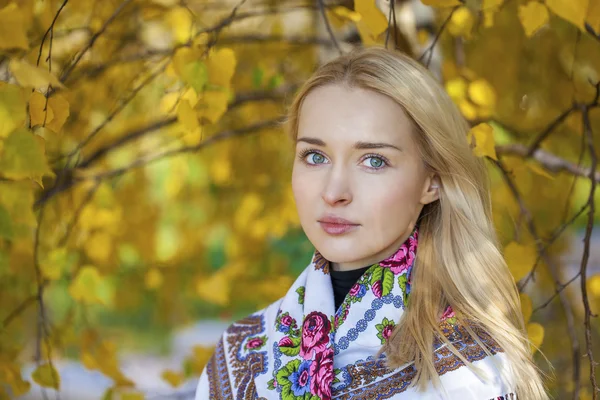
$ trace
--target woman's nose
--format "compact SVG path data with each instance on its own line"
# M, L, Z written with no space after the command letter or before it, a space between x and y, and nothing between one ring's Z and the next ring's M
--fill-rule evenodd
M340 168L333 167L328 171L323 183L322 198L327 204L333 206L333 205L350 203L352 200L352 194L349 174Z

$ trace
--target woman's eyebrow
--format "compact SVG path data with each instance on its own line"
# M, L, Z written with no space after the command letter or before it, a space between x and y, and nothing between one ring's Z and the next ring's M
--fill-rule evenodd
M394 145L386 143L382 143L368 142L358 141L353 146L354 149L367 149L388 148L392 148L402 152L402 149ZM325 147L326 143L322 140L317 138L303 137L297 139L297 142L304 142L318 146Z

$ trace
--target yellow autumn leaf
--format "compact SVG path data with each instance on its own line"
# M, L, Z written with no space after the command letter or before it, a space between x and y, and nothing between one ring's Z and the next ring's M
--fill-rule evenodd
M588 11L589 0L546 0L546 5L553 13L570 22L585 32L585 28L584 24ZM592 0L593 2L598 0Z
M29 25L25 23L24 16L16 2L11 2L0 10L0 49L19 49L28 50L29 46L27 35L27 28Z
M468 87L468 94L471 101L477 105L483 107L489 108L493 108L496 104L496 94L494 89L486 80L482 79L477 79L470 83Z
M47 124L53 120L54 116L53 110L50 105L46 106L46 97L41 93L37 91L34 91L31 96L29 102L29 106L30 120L31 126L34 126Z
M528 168L532 171L538 175L548 178L555 181L555 177L548 172L548 171L543 168L535 161L531 160L527 160L526 163L527 168Z
M11 362L2 361L0 364L0 379L5 383L9 385L13 395L14 396L18 397L23 395L30 391L31 385L29 381L23 380L22 374L20 366L16 365L15 363ZM0 399L3 393L4 392L0 391Z
M590 295L595 297L600 298L600 274L596 274L588 278L587 283L587 289L590 294Z
M495 149L495 142L493 132L493 127L486 123L481 123L470 129L469 135L470 139L475 141L475 146L473 150L475 155L479 157L487 156L497 161L497 157Z
M25 87L42 88L46 89L49 84L56 88L64 88L64 85L59 81L57 77L44 68L32 65L23 60L12 59L9 64L9 68L12 73L19 84Z
M228 90L208 90L204 92L203 98L196 106L196 110L198 110L198 115L213 124L219 121L222 116L224 115L228 108L230 93Z
M463 36L469 38L475 22L475 19L473 14L466 6L462 6L455 10L450 19L447 26L448 31L451 35L456 37Z
M201 60L202 54L199 50L186 47L182 47L175 52L172 63L173 68L182 81L194 89L198 93L202 92L208 80L208 70L207 65Z
M528 275L531 270L532 269L537 258L537 253L533 245L523 245L516 242L511 242L504 248L504 255L510 271L516 281L518 281Z
M385 31L389 25L386 17L382 11L377 6L375 0L354 0L354 10L361 16L360 21L357 22L357 27L361 28L372 37L376 37Z
M182 373L177 372L172 370L164 370L161 375L162 379L169 383L172 387L176 387L180 386L183 382L185 378Z
M70 114L70 107L68 102L60 93L54 93L48 100L48 104L52 111L53 115L53 119L46 122L46 127L56 133L59 133Z
M173 33L176 44L186 43L191 38L193 31L193 26L192 13L186 7L174 7L168 11L165 17L166 22L168 23Z
M120 395L120 399L123 400L144 400L144 394L139 392L126 392L128 393L123 393Z
M547 24L549 20L549 13L547 7L542 3L535 1L531 1L525 5L520 5L518 12L519 19L527 36L530 37L543 26Z
M85 304L94 304L111 305L114 297L114 288L106 278L102 277L97 269L91 265L87 265L82 267L68 289L71 297L75 300Z
M222 48L218 50L212 50L209 55L206 65L207 65L209 84L219 86L226 88L229 87L232 78L235 72L236 64L236 57L234 51L229 48Z
M428 6L441 8L446 7L458 6L462 4L460 0L421 0L423 4L427 5Z
M527 332L529 339L531 342L531 349L533 353L540 347L543 342L544 336L544 327L540 324L535 322L527 324Z
M161 286L163 281L163 276L161 272L156 268L153 268L145 274L145 287L151 290L155 289Z
M188 132L192 132L200 128L198 117L188 101L183 99L179 103L177 110L177 116L178 120Z
M98 369L98 364L96 360L92 354L86 351L83 351L80 358L82 363L87 369L92 370Z
M341 27L345 21L349 21L356 22L360 21L363 17L358 12L351 10L343 6L339 5L327 9L327 15L330 20L334 25L334 26Z
M445 85L446 90L450 97L457 103L458 103L466 97L467 91L467 83L465 79L459 76L455 78L448 80Z
M459 101L458 105L459 109L464 117L468 120L474 120L477 116L477 109L473 103L467 99L466 98L460 101Z
M482 5L482 10L484 18L484 27L488 28L494 26L494 18L500 7L503 3L504 0L483 0Z
M54 176L48 165L43 145L36 139L34 134L23 127L12 132L4 141L4 149L0 157L0 174L8 178L18 180L28 178L37 178L43 176Z
M39 366L33 371L32 376L33 380L41 386L55 389L60 391L60 377L53 365L45 363Z
M17 128L22 127L26 119L26 98L23 92L23 89L16 85L8 84L4 82L0 82L0 139L6 138L7 136Z
M521 310L523 315L525 325L526 324L528 323L532 313L532 303L531 299L528 295L524 293L520 293Z

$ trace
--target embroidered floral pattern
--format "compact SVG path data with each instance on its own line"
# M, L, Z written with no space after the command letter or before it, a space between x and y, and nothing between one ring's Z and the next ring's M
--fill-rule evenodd
M381 323L377 324L376 325L377 333L378 331L377 336L380 340L383 345L391 335L394 327L396 326L395 322L384 317Z
M329 262L316 251L308 268L304 270L285 297L264 310L234 324L226 331L206 369L209 385L199 398L224 399L298 400L365 399L397 399L396 395L406 392L416 373L412 366L392 370L386 367L385 355L378 359L373 358L376 352L390 337L409 298L412 268L416 258L418 235L416 229L393 255L368 269L350 290L340 307L335 311L329 271ZM488 356L460 325L451 307L447 307L440 317L440 329L446 338L457 345L458 350L467 360L476 361ZM435 365L440 377L465 365L448 349L437 336L434 341ZM500 351L491 337L477 327L472 327L492 354ZM499 399L507 400L509 389L498 392ZM349 364L333 364L341 360L351 360Z
M316 250L315 250L312 262L314 265L314 269L323 271L324 274L329 274L329 261L322 256L321 253Z

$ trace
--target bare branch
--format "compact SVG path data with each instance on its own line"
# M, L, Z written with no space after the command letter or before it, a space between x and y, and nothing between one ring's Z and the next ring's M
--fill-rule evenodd
M545 249L539 236L533 218L515 184L504 167L501 161L490 159L500 170L509 189L519 206L521 215L525 218L526 224L530 233L535 240L538 253L545 262L557 288L562 285L559 280L558 268L547 254ZM579 342L575 328L573 311L570 306L567 297L563 291L559 291L559 297L567 322L567 331L571 342L573 369L573 382L577 392L579 391L580 383L580 362L581 354Z
M329 20L326 13L325 7L324 0L318 0L319 9L324 21L327 30L331 39L331 40L338 51L340 55L344 54L337 40L329 22Z
M588 218L584 240L584 249L582 257L580 270L581 280L581 290L584 309L584 319L586 346L586 352L590 367L590 381L592 385L592 399L597 400L598 394L600 390L596 381L596 362L593 355L591 325L591 317L598 317L591 312L587 289L587 271L590 249L590 240L594 224L595 210L595 199L596 181L593 174L596 168L598 162L593 140L593 133L589 116L589 105L581 106L584 134L586 138L591 160L591 170L590 174L591 186L588 202L589 206ZM595 102L598 102L596 97Z
M546 127L543 131L538 134L529 147L527 154L527 157L531 157L541 144L576 108L576 105L572 105L570 108L564 111Z
M420 63L426 55L428 59L425 65L429 67L435 47L445 29L447 25L451 19L454 13L460 6L455 6L447 17L442 24L430 46L426 49L418 59Z
M191 153L196 152L213 143L221 140L256 132L263 129L277 127L283 122L283 118L278 118L257 123L244 128L223 131L202 141L198 144L194 146L188 146L143 157L135 161L124 167L98 174L90 177L77 178L81 180L87 180L89 179L98 180L115 177L123 174L131 170L151 164L159 160L186 153Z
M496 146L496 153L506 155L508 154L517 155L527 158L531 157L540 163L546 170L553 172L558 172L565 171L577 176L584 177L592 177L596 182L600 182L600 172L591 173L593 170L589 168L584 168L574 163L570 162L542 149L536 149L532 154L528 154L531 148L521 144L513 143L515 144L500 145Z
M105 32L107 28L116 18L120 13L132 0L124 0L117 8L113 13L104 23L100 29L92 36L87 44L77 55L71 64L67 68L60 77L60 81L64 83L68 78L71 73L75 67L80 61L85 54L90 50L98 38Z
M6 317L4 319L0 328L0 333L4 331L10 324L13 320L25 311L28 307L36 302L38 298L36 294L29 297L25 300L18 306Z

